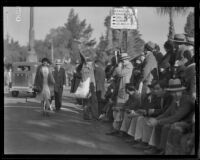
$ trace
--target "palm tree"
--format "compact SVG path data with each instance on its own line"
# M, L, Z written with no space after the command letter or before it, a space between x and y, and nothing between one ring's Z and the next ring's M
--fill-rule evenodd
M182 15L186 14L190 7L157 7L156 9L158 13L158 14L163 15L169 15L169 30L168 39L172 39L174 36L175 32L174 23L173 19L175 14L182 14Z

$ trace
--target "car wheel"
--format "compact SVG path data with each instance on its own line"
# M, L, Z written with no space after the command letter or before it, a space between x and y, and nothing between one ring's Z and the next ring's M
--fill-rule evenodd
M14 97L18 97L19 91L12 91L12 96Z

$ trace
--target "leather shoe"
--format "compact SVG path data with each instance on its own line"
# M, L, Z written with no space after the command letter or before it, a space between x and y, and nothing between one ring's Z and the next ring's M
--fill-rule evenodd
M144 149L148 147L148 143L140 142L131 146L138 149Z
M108 132L107 131L106 135L115 135L119 133L119 131L118 131L112 130L114 131Z
M157 147L152 147L152 148L145 150L144 151L145 154L148 155L158 155L162 154L163 151L159 149L155 148Z

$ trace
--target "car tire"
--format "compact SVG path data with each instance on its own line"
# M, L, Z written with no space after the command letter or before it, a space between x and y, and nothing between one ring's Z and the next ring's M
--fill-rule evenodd
M19 93L19 91L12 91L12 96L14 97L18 97Z

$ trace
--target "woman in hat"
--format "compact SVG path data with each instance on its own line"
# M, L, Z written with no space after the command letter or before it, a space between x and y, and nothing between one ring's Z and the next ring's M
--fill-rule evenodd
M37 99L45 103L46 105L45 107L49 108L50 106L51 97L54 95L54 85L55 81L53 77L52 73L49 67L50 62L47 58L43 58L42 60L42 64L39 66L38 67L36 73L34 84L34 88L37 90L38 94L36 98Z

